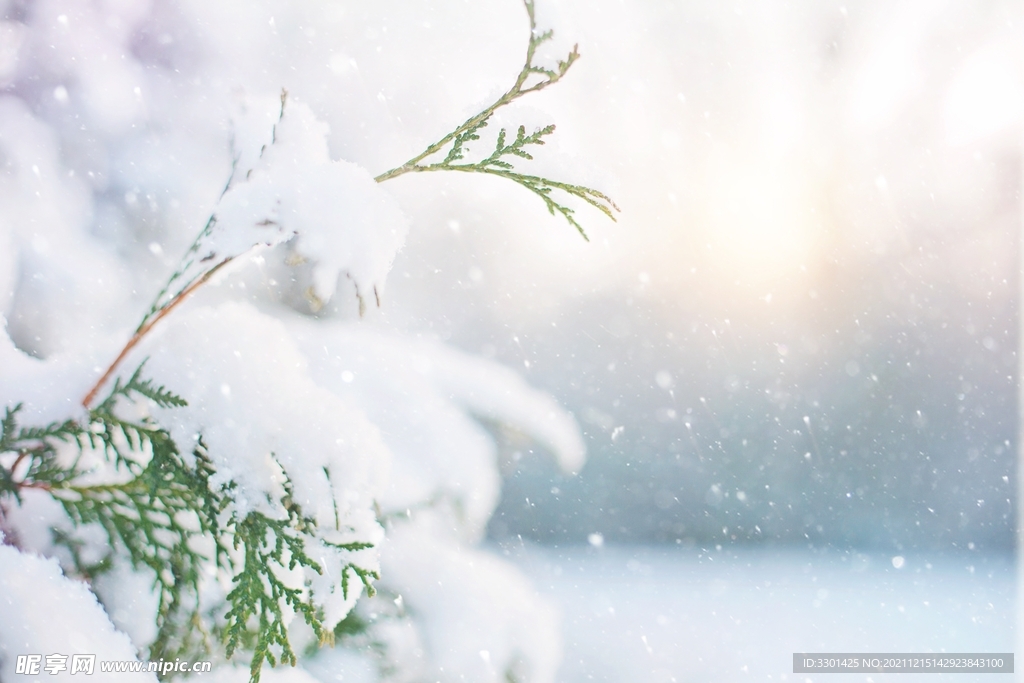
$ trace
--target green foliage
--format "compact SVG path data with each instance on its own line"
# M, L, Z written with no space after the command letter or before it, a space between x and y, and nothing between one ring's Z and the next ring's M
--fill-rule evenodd
M533 0L524 0L530 23L530 36L524 64L513 86L493 103L404 164L375 177L378 183L412 172L452 171L487 174L511 180L538 196L552 215L559 214L587 240L586 234L575 216L575 210L562 202L561 195L567 195L583 201L615 220L614 211L620 210L609 197L594 189L516 171L513 159L533 160L527 146L545 144L545 137L555 132L555 126L551 124L527 134L525 126L519 126L514 140L506 145L507 130L503 128L499 131L494 149L489 156L474 162L467 160L468 144L480 140L480 131L485 128L496 111L527 94L539 91L559 81L580 56L576 47L552 69L533 64L537 49L554 36L552 31L537 31ZM426 164L427 159L446 149L447 153L441 161Z
M258 683L263 662L296 664L296 657L288 637L285 609L301 615L322 643L333 641L335 633L325 627L307 586L293 588L280 579L277 572L305 567L322 574L323 568L306 553L307 543L319 534L316 525L293 501L290 483L286 481L282 499L270 507L284 511L280 519L254 510L241 515L234 506L234 484L210 487L214 468L201 438L188 459L183 457L169 433L148 418L132 421L117 415L118 403L143 398L165 408L186 406L184 399L142 377L141 365L125 383L118 379L106 398L90 411L82 423L72 420L40 427L20 427L17 419L22 406L7 409L0 425L0 453L10 464L0 460L0 503L9 498L20 504L24 489L43 490L59 502L74 528L94 524L106 534L107 552L99 561L88 561L82 551L84 543L73 533L54 528L54 543L68 550L76 572L88 580L112 569L117 555L125 557L134 569L150 571L157 600L157 635L149 650L149 659L200 658L212 655L211 639L221 640L228 658L240 650L251 652L251 682ZM201 614L199 596L202 571L211 563L216 569L230 573L232 585L222 617ZM350 562L341 569L340 588L347 599L353 576L372 596L378 573ZM90 469L81 465L89 452L100 454L113 469L102 483L89 483ZM339 543L317 538L319 542L347 552L372 548L374 544L358 541ZM212 550L212 557L197 550L204 545Z
M71 420L42 427L17 427L18 406L5 412L0 439L0 453L17 453L11 466L0 467L0 500L9 495L20 503L22 489L44 490L60 503L74 527L95 524L105 533L109 552L98 562L88 563L82 557L80 540L63 530L54 530L54 542L68 549L77 572L90 578L113 568L115 549L122 549L134 569L146 568L152 573L157 597L157 636L150 649L153 658L172 657L197 649L189 636L197 634L199 574L205 558L193 548L196 536L217 534L216 509L222 505L209 490L208 479L213 467L201 453L194 454L194 465L184 460L170 434L147 419L136 422L123 419L114 412L119 401L145 397L164 407L184 406L185 400L141 377L142 366L123 385L119 379L106 399L90 411L84 424ZM99 452L114 468L116 483L83 483L90 472L80 465L87 451Z
M217 533L216 519L207 515L213 499L206 481L210 470L206 462L193 469L183 461L173 443L161 430L149 435L152 457L138 475L124 483L96 485L67 485L51 491L75 525L98 524L106 533L110 549L123 548L134 569L148 568L153 575L158 604L156 621L157 637L150 647L151 659L171 658L207 648L205 642L194 640L206 636L196 626L201 623L199 611L199 583L205 558L193 548L193 539L198 536ZM95 568L83 567L80 559L76 558L77 569L83 573L95 572Z
M295 505L288 507L287 519L272 519L259 512L251 512L242 519L234 521L233 543L236 549L241 548L243 557L241 569L233 579L234 587L228 595L229 609L226 615L226 653L229 658L238 646L253 639L248 628L252 619L257 621L251 666L251 677L258 681L264 658L274 665L280 662L295 665L297 659L289 641L283 608L287 606L305 619L321 642L325 639L325 631L311 598L300 588L289 587L278 576L274 568L293 570L298 566L308 567L321 574L322 568L306 554L303 534L312 522L303 518Z
M196 264L205 264L204 257L200 257L200 251L204 242L212 233L217 221L215 215L211 215L186 252L177 269L173 272L164 286L154 299L149 309L138 325L136 333L143 331L150 322L157 319L162 311L173 305L175 298L199 281L203 274L208 269L203 265L196 271Z
M233 587L227 596L228 608L222 633L228 658L240 647L253 651L250 669L252 683L258 683L264 659L274 666L280 663L295 665L298 660L289 640L285 608L302 617L311 628L320 644L333 643L335 632L325 627L321 613L308 590L288 585L277 573L303 567L322 575L324 568L306 553L307 542L318 536L318 528L312 519L303 515L300 507L293 500L290 482L285 481L285 494L280 501L285 514L282 518L273 518L254 510L241 517L233 513L228 521L234 549L241 554L240 565L234 564L238 571L232 578ZM377 572L349 562L341 570L341 586L344 598L348 599L350 575L357 576L371 597L375 592L371 581L380 578ZM375 547L370 543L360 542L336 543L317 538L320 543L347 551L357 551Z
M62 443L80 444L87 433L77 422L70 420L60 423L52 423L44 427L18 427L17 416L23 406L19 405L5 410L5 416L0 425L0 454L16 454L11 466L0 466L0 502L5 497L12 497L20 504L22 488L48 488L65 483L77 475L76 463L62 464L58 458L58 446ZM19 480L14 477L17 471L25 472Z
M343 639L364 634L368 630L369 622L358 614L357 610L353 610L342 620L334 627L334 635L336 639Z
M145 365L145 360L136 370L124 385L118 377L108 397L91 412L112 415L112 409L119 398L133 399L133 394L138 394L152 401L162 408L179 407L187 407L187 401L181 397L168 391L164 386L154 387L152 380L142 379L141 375Z

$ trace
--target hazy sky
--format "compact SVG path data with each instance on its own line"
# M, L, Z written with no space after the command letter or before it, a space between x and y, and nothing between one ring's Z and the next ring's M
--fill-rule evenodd
M409 246L396 262L383 317L401 326L440 335L469 350L496 355L565 401L582 418L593 458L580 480L552 487L547 470L512 481L504 510L511 528L549 537L552 522L577 539L590 527L625 538L722 535L755 538L845 540L868 544L1011 543L1015 422L1017 248L1020 214L1021 23L1012 2L876 3L546 2L542 9L564 47L578 40L583 57L564 82L507 115L508 122L554 120L560 128L542 168L607 189L623 209L618 224L584 213L589 244L517 189L484 179L410 178L395 186L415 219ZM394 85L387 99L408 134L424 124L416 109L452 122L516 72L522 47L521 22L514 8L448 44L413 85Z

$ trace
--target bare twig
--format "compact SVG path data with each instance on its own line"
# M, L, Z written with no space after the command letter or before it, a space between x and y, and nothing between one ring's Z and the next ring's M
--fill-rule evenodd
M172 298L168 303L146 318L103 374L82 400L83 407L88 408L100 390L114 373L120 364L129 353L155 325L185 300L192 293L206 282L218 271L236 257L227 257L195 279L184 289Z

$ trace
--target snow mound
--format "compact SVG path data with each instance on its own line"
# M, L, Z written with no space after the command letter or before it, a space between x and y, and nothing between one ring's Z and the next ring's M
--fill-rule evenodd
M96 654L96 674L100 673L98 661L137 661L135 648L127 636L115 629L95 597L84 584L65 578L56 560L23 553L10 546L0 545L0 630L0 670L3 680L15 681L22 677L14 673L18 655L38 654L43 656L42 665L46 663L45 656L53 654L68 655L68 669L54 675L41 671L46 680L63 681L79 680L70 673L70 656L76 654ZM104 681L157 681L153 673L102 673Z
M250 119L266 122L266 107L252 106L237 128L243 141L236 176L216 210L217 226L206 259L241 253L250 247L252 230L271 234L259 240L268 244L298 236L293 246L296 255L313 263L313 293L320 301L328 301L335 292L340 274L350 278L361 301L367 297L379 298L394 257L403 244L409 223L392 198L378 186L369 172L355 164L330 158L327 145L328 125L318 120L305 103L282 101L280 120L274 125L272 138L259 147L252 141L256 127ZM245 164L254 149L262 150L250 169Z
M395 458L390 485L379 500L383 511L400 513L445 500L454 507L453 523L465 541L479 542L500 495L500 477L493 438L473 416L521 430L551 450L565 471L577 471L582 465L586 451L576 421L548 395L531 387L512 370L432 341L403 339L354 325L324 323L291 317L286 324L308 359L317 381L339 395L351 397L382 430L382 436Z

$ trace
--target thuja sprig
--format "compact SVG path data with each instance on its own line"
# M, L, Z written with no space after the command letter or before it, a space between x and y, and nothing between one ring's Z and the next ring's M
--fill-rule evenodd
M614 212L619 210L615 203L606 195L594 189L519 172L513 167L513 157L531 161L533 157L527 150L528 145L545 145L544 138L555 131L555 126L551 124L527 134L525 126L519 126L514 140L506 145L507 132L504 128L500 130L494 150L488 157L475 162L466 161L467 144L480 139L480 133L497 110L532 92L537 92L559 81L579 57L578 46L574 46L571 52L553 68L536 65L534 61L538 47L552 38L552 30L538 31L533 0L523 0L530 22L530 36L524 64L513 85L493 103L408 161L377 176L375 180L380 183L408 173L443 171L454 171L486 174L508 179L529 190L542 199L549 213L562 215L587 240L587 235L575 217L575 210L561 202L556 191L580 199L615 220ZM440 161L430 163L426 160L448 148L447 155Z
M324 640L325 632L311 598L303 589L288 586L278 576L275 568L293 570L299 566L307 567L319 573L323 570L306 554L304 540L295 525L304 526L305 521L292 511L286 519L273 519L259 512L251 512L242 519L234 523L233 545L242 555L240 571L232 579L234 586L226 598L230 606L226 615L225 640L227 657L231 657L238 648L252 643L253 656L250 671L252 681L258 681L264 660L275 666L279 662L295 665L296 657L288 638L286 621L283 611L285 606L302 615L319 640ZM255 634L251 628L251 621L255 621Z
M74 420L50 424L43 427L21 427L18 423L18 414L23 407L19 404L5 409L5 415L0 425L0 454L10 461L10 465L0 462L0 502L6 497L12 498L20 505L22 490L28 488L47 489L73 479L77 474L77 460L69 464L62 464L58 457L58 444L67 443L80 444L86 430Z
M153 456L141 473L126 483L85 486L69 485L51 491L76 526L95 523L105 531L111 548L123 548L135 570L146 567L153 573L155 591L158 601L156 619L157 637L150 647L150 659L174 657L206 649L202 631L194 627L201 622L199 610L199 585L202 567L208 559L193 548L193 538L208 535L216 537L216 519L203 513L209 508L209 489L205 481L209 473L186 466L169 438L156 438L152 444ZM89 574L90 568L81 566L76 557L76 569Z
M135 330L136 335L143 334L162 317L195 289L201 286L216 272L239 255L230 255L218 254L206 248L207 240L213 233L218 221L215 211L209 217L185 253L176 269L156 296ZM232 159L231 172L220 194L221 199L231 189L236 177L241 152L235 148L235 139L231 137ZM277 126L283 118L288 97L288 90L282 89L280 96L280 108L277 121L271 129L271 146L277 141ZM261 158L268 147L266 143L259 152ZM253 171L249 169L246 177Z
M242 254L219 254L213 251L204 254L204 247L217 225L217 216L215 211L210 216L189 247L175 270L153 300L128 341L104 372L82 399L82 407L89 408L102 388L113 375L132 349L165 317L222 269ZM271 145L277 142L277 127L284 115L288 96L287 90L282 89L280 97L281 106L278 119L271 131ZM224 196L231 187L236 175L239 153L233 149L233 157L231 171L220 196ZM260 149L260 157L267 150L267 144Z
M87 562L74 535L55 529L54 541L68 550L77 573L90 578L112 569L114 549L123 549L133 569L150 569L157 598L157 636L149 651L153 658L172 656L194 649L192 625L198 623L200 567L207 560L192 545L199 536L218 536L216 513L221 504L208 486L212 467L202 453L196 453L193 465L183 459L169 433L149 420L129 421L116 415L117 402L145 397L164 407L184 406L185 400L141 377L141 366L125 384L118 379L109 395L80 422L72 420L40 427L18 427L17 418L21 406L7 410L1 426L0 454L15 455L12 464L0 466L0 501L8 495L20 504L24 489L47 491L61 506L75 528L93 523L105 533L108 553L97 562ZM127 480L93 484L82 481L89 471L80 464L86 450L98 451L113 468L129 474ZM64 446L74 449L71 457L61 457Z
M170 434L147 418L131 422L116 414L119 401L146 398L163 407L185 407L184 399L143 377L141 365L125 383L118 378L107 397L89 412L88 421L55 423L42 427L20 427L17 421L21 406L7 409L0 425L0 504L8 497L21 504L24 489L45 491L61 505L74 528L95 524L105 534L108 552L97 561L87 559L82 542L72 533L54 529L54 542L68 550L77 574L91 579L113 568L115 554L123 551L134 570L150 569L157 601L157 635L149 650L150 659L211 654L210 636L221 639L228 659L241 649L250 653L251 683L258 683L263 662L296 664L296 656L289 639L285 609L302 616L321 643L333 641L334 632L326 627L308 585L288 586L277 573L304 567L321 575L325 569L308 555L307 544L314 540L340 551L355 552L375 547L364 541L338 542L319 537L318 527L293 500L292 486L285 471L284 495L274 503L278 517L253 510L241 515L234 508L236 485L210 486L215 469L200 438L189 461L183 458ZM200 609L199 593L202 569L210 564L232 576L223 618L207 633ZM128 473L128 480L109 483L84 483L89 471L80 464L87 448L99 452L114 469ZM348 599L354 578L372 596L379 573L350 561L342 566L339 581L343 597ZM198 539L212 540L213 557L197 551ZM62 443L75 450L74 458L61 458Z
M289 639L285 608L289 608L309 625L320 644L333 642L334 632L323 625L323 614L313 602L313 597L307 586L301 587L290 586L281 579L277 572L305 568L322 575L324 568L306 553L306 543L318 532L315 522L302 514L301 508L292 500L290 484L285 481L286 495L280 500L286 514L281 518L274 518L255 510L240 518L233 516L229 522L232 531L234 548L241 556L238 572L232 579L233 587L227 597L228 607L223 634L227 656L231 657L238 648L252 650L250 669L251 683L258 683L264 660L275 666L279 663L295 665L297 658ZM375 594L371 579L379 579L379 574L350 562L342 568L341 585L344 597L348 598L350 572L361 580L369 595ZM321 540L324 544L343 550L354 551L372 548L373 544L364 542L336 543Z

